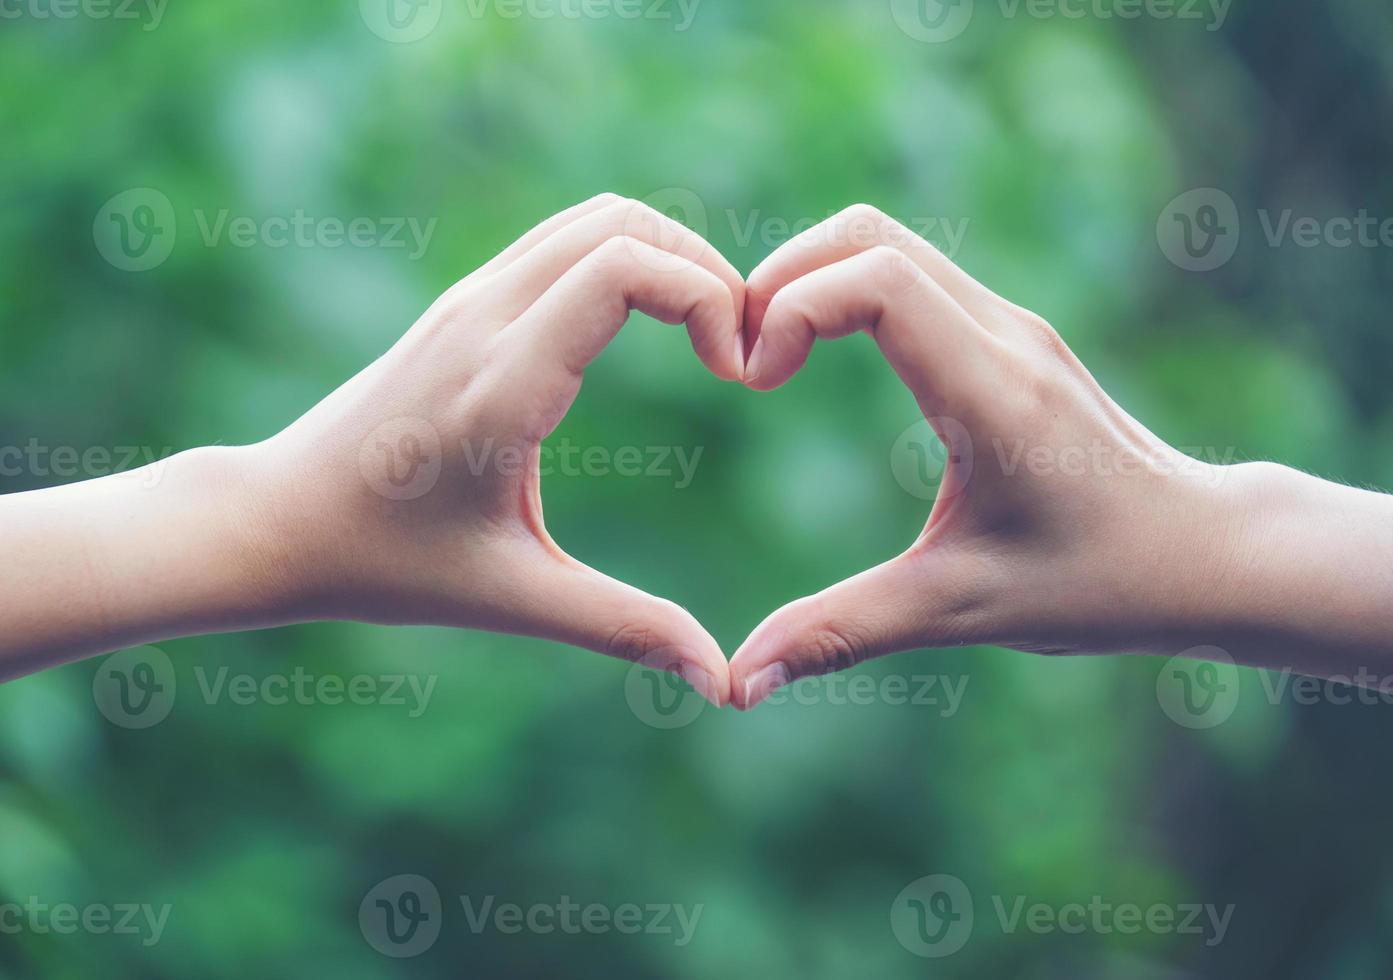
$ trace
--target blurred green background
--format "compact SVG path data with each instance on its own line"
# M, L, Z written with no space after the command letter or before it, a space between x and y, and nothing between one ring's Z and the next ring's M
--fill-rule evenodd
M265 439L389 346L437 294L550 213L605 189L673 205L745 273L800 226L864 199L919 227L964 231L955 259L993 289L1049 318L1122 405L1172 443L1238 459L1271 458L1358 484L1393 486L1389 248L1270 240L1263 220L1393 215L1393 12L1372 0L1238 2L1222 16L1064 16L990 0L966 8L884 0L703 0L586 7L457 0L213 4L180 0L59 19L47 0L3 0L0 35L0 446L173 449ZM59 669L0 688L0 903L170 906L159 942L99 932L0 931L0 977L515 976L1366 977L1390 973L1393 871L1381 854L1393 797L1372 762L1393 730L1393 705L1297 704L1245 670L1232 712L1206 729L1172 721L1157 660L1046 660L988 649L910 653L865 667L872 697L819 683L755 713L656 714L625 665L546 643L471 633L334 624L164 643L178 688L165 719L143 730L109 722L93 694L101 660ZM663 446L702 452L690 486L671 476L550 476L544 484L549 526L564 547L596 567L687 606L731 652L768 611L900 551L929 511L892 473L892 448L917 411L865 337L820 347L799 377L769 396L715 381L692 356L682 331L636 318L596 365L553 443L606 449ZM461 902L702 906L694 934L473 930ZM1223 939L1168 930L1009 931L993 903L1232 904ZM406 675L435 683L428 705L239 702L203 692L225 670L261 681L301 669L315 678ZM358 912L379 881L422 874L443 896L439 940L409 960L374 950ZM1231 260L1206 272L1179 268L1163 233L1174 198L1203 187L1230 197L1243 231ZM904 889L936 873L962 880L976 910L970 939L952 955L920 958L903 925ZM373 223L375 246L239 244L203 225L296 215ZM107 201L138 187L157 191L173 212L127 215L162 236L145 272L113 260ZM435 225L422 255L380 239L404 217ZM4 493L64 482L33 465L0 476ZM934 676L933 701L910 697Z

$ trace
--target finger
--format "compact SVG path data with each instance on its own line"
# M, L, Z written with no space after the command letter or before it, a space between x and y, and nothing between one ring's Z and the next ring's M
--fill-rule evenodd
M690 613L676 605L609 577L567 556L542 562L527 586L528 597L519 612L526 625L519 630L678 675L717 708L730 702L728 663L718 644Z
M912 551L816 594L782 607L762 622L737 651L729 663L731 702L740 710L749 710L779 688L801 678L844 670L879 656L922 647L960 645L974 634L972 589L959 584L958 563L943 553Z
M882 246L817 270L781 289L769 303L762 329L747 365L745 383L762 391L782 385L805 362L815 338L837 338L862 329L871 333L891 366L914 393L927 414L957 416L981 398L992 380L997 341L969 316L943 289L898 250Z
M646 243L623 237L608 239L564 274L502 337L503 344L515 344L532 372L553 370L553 380L579 380L582 371L611 342L634 308L666 323L686 323L695 352L711 371L728 380L739 379L740 367L733 358L739 331L733 300L727 285L704 267L663 252Z
M769 300L788 284L818 269L879 247L890 247L901 251L942 287L946 293L974 317L991 320L991 310L1004 301L971 277L933 245L897 221L870 205L857 204L788 241L762 262L748 278L747 299L747 331L756 336L761 328L763 311Z
M534 227L487 263L475 271L470 278L490 276L501 271L561 229L573 223L578 219L622 201L622 196L606 191L556 214Z
M585 216L624 199L613 193L602 193L550 217L523 235L502 252L442 293L421 319L429 322L433 314L449 309L462 301L474 286L505 269L562 228ZM486 336L496 330L496 325L483 327L480 336Z
M506 280L495 308L499 316L509 322L524 312L574 266L608 240L621 237L640 241L666 254L655 256L644 249L639 256L659 270L688 263L698 264L726 285L739 323L743 316L745 281L728 261L695 232L640 202L622 199L586 214L564 226L529 251L506 269ZM738 352L739 368L744 370L743 348ZM737 354L732 342L730 358Z

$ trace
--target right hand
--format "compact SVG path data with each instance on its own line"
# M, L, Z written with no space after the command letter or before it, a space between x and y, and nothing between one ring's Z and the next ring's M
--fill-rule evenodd
M867 659L911 648L989 644L1045 653L1183 649L1199 624L1221 618L1231 532L1217 468L1190 458L1165 444L1111 400L1047 322L991 292L902 225L864 205L854 207L782 246L748 278L746 329L759 335L748 363L746 383L759 390L775 389L801 368L815 339L867 331L912 394L947 449L944 477L923 531L903 555L772 613L747 639L731 661L733 700L746 709L792 679L849 668Z

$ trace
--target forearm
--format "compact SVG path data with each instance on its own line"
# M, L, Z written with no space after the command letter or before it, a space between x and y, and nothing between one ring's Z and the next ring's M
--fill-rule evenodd
M1354 676L1364 671L1380 677L1393 676L1393 496L1341 486L1272 463L1233 467L1222 486L1228 527L1215 530L1228 552L1212 583L1213 596L1186 632L1195 643L1220 646L1238 662L1323 676Z
M0 538L8 545L0 571L0 679L9 679L51 665L133 645L186 635L263 627L294 620L287 591L267 545L271 526L261 519L265 502L258 499L252 449L210 448L187 452L137 471L52 489L0 496Z

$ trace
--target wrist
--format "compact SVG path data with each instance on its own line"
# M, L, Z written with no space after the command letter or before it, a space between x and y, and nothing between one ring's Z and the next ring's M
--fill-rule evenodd
M307 573L307 521L295 511L298 496L284 484L285 472L266 442L247 446L203 448L186 453L189 492L199 499L217 533L214 548L227 574L233 599L256 625L280 625L315 618L309 606L312 589Z
M1324 481L1275 463L1250 463L1224 467L1209 520L1214 546L1199 581L1204 583L1191 620L1179 634L1187 645L1216 645L1240 662L1261 666L1289 667L1307 673L1348 672L1359 666L1388 673L1393 623L1385 602L1393 583L1393 498Z

